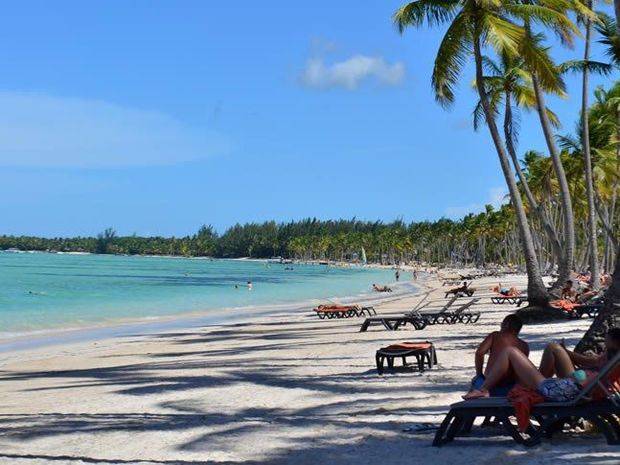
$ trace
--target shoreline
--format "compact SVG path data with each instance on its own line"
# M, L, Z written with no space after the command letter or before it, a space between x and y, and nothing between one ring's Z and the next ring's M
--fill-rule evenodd
M36 330L19 332L14 335L0 334L0 354L23 351L45 347L62 345L66 343L75 343L96 341L135 334L146 335L173 329L190 329L197 326L210 326L228 323L248 323L262 317L276 316L285 313L292 313L312 308L322 302L331 301L346 304L361 301L377 304L388 302L392 300L414 295L423 288L426 277L422 276L417 282L403 281L388 284L395 289L395 293L373 293L373 291L363 292L355 295L337 296L324 299L305 299L297 301L263 304L251 306L223 307L191 311L168 315L130 318L66 328L47 328Z
M15 308L15 316L8 320L0 332L0 352L12 349L53 343L67 336L73 339L95 339L119 333L126 333L129 326L135 331L146 330L152 332L158 328L181 327L199 323L208 324L235 320L320 303L371 299L370 283L374 279L389 280L389 274L379 266L359 267L361 279L351 285L322 286L320 282L298 292L274 287L266 293L240 298L242 294L236 294L229 299L225 294L211 298L206 290L196 298L191 293L175 300L173 305L166 305L166 295L161 296L149 306L149 302L143 302L137 309L129 293L123 301L115 302L108 312L104 306L98 310L97 302L83 301L67 317L63 317L63 307L53 308L59 311L57 318L29 320L20 316L19 312L24 310L27 315L30 301L24 298L23 302L16 301L20 306ZM140 256L139 259L183 258L193 262L194 258L165 256ZM351 268L342 264L331 264L330 268ZM305 267L319 270L318 264L308 263ZM32 253L52 256L56 253L33 251ZM239 261L232 259L216 259L222 263ZM303 278L293 278L293 284L296 280L304 284ZM120 255L108 255L113 258L128 258ZM251 260L264 264L270 260L262 260ZM171 276L175 276L176 270L171 270ZM158 308L158 302L162 302L162 308ZM3 317L7 318L12 314L6 313ZM89 288L82 291L88 294ZM170 267L180 267L176 264ZM80 312L85 316L80 318Z

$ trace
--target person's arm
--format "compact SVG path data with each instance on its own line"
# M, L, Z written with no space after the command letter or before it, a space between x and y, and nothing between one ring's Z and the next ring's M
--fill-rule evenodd
M485 355L490 351L492 344L493 337L493 333L487 336L482 342L477 349L475 353L475 359L476 375L482 375L484 366Z
M596 368L598 365L600 360L600 356L589 356L581 354L565 349L571 360L576 367L583 368Z

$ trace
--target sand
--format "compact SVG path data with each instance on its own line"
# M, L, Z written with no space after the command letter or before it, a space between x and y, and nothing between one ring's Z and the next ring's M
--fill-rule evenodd
M0 464L207 464L265 463L272 464L439 464L443 463L510 464L557 464L566 459L581 464L611 465L620 463L620 448L608 446L602 437L590 435L560 435L532 449L516 445L506 437L490 437L481 430L472 438L460 439L439 449L431 447L433 432L406 433L406 427L423 422L439 423L452 402L458 401L473 373L474 348L514 307L492 305L487 297L475 308L484 314L476 325L434 326L418 332L411 329L389 332L377 327L359 334L360 319L320 320L309 311L297 311L236 323L54 346L4 354L0 358ZM391 342L431 340L437 345L439 365L426 373L403 372L378 376L374 366L374 350ZM563 338L571 345L577 342L590 323L587 319L524 327L522 335L533 347L532 359L537 363L546 342ZM379 312L392 313L410 308L420 297L408 296L376 306ZM495 280L477 280L474 285L484 294ZM435 280L427 283L436 289L431 298L439 298L442 289ZM513 276L509 282L524 286L525 276Z

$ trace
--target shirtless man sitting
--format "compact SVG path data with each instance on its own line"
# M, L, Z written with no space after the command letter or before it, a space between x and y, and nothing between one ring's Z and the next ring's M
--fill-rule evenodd
M500 331L496 331L488 335L481 343L476 351L475 356L476 376L472 379L471 390L477 390L483 385L487 375L492 368L498 355L504 351L507 347L514 347L521 351L524 355L529 356L529 345L518 337L523 324L521 319L517 315L511 314L504 319L501 325ZM512 388L516 381L514 373L508 373L506 377L495 387L491 391L491 396L506 396L509 390ZM484 361L487 354L489 355L486 367L484 369Z

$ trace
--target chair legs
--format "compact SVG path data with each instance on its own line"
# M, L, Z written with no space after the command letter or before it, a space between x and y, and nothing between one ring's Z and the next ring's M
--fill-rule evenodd
M430 369L437 364L437 356L434 346L431 346L431 348L427 350L419 350L402 353L397 353L391 354L381 350L377 351L375 358L378 373L383 374L384 370L384 366L387 362L387 366L390 370L394 368L394 358L401 358L403 367L410 366L407 362L407 357L415 357L416 361L415 364L420 372Z

